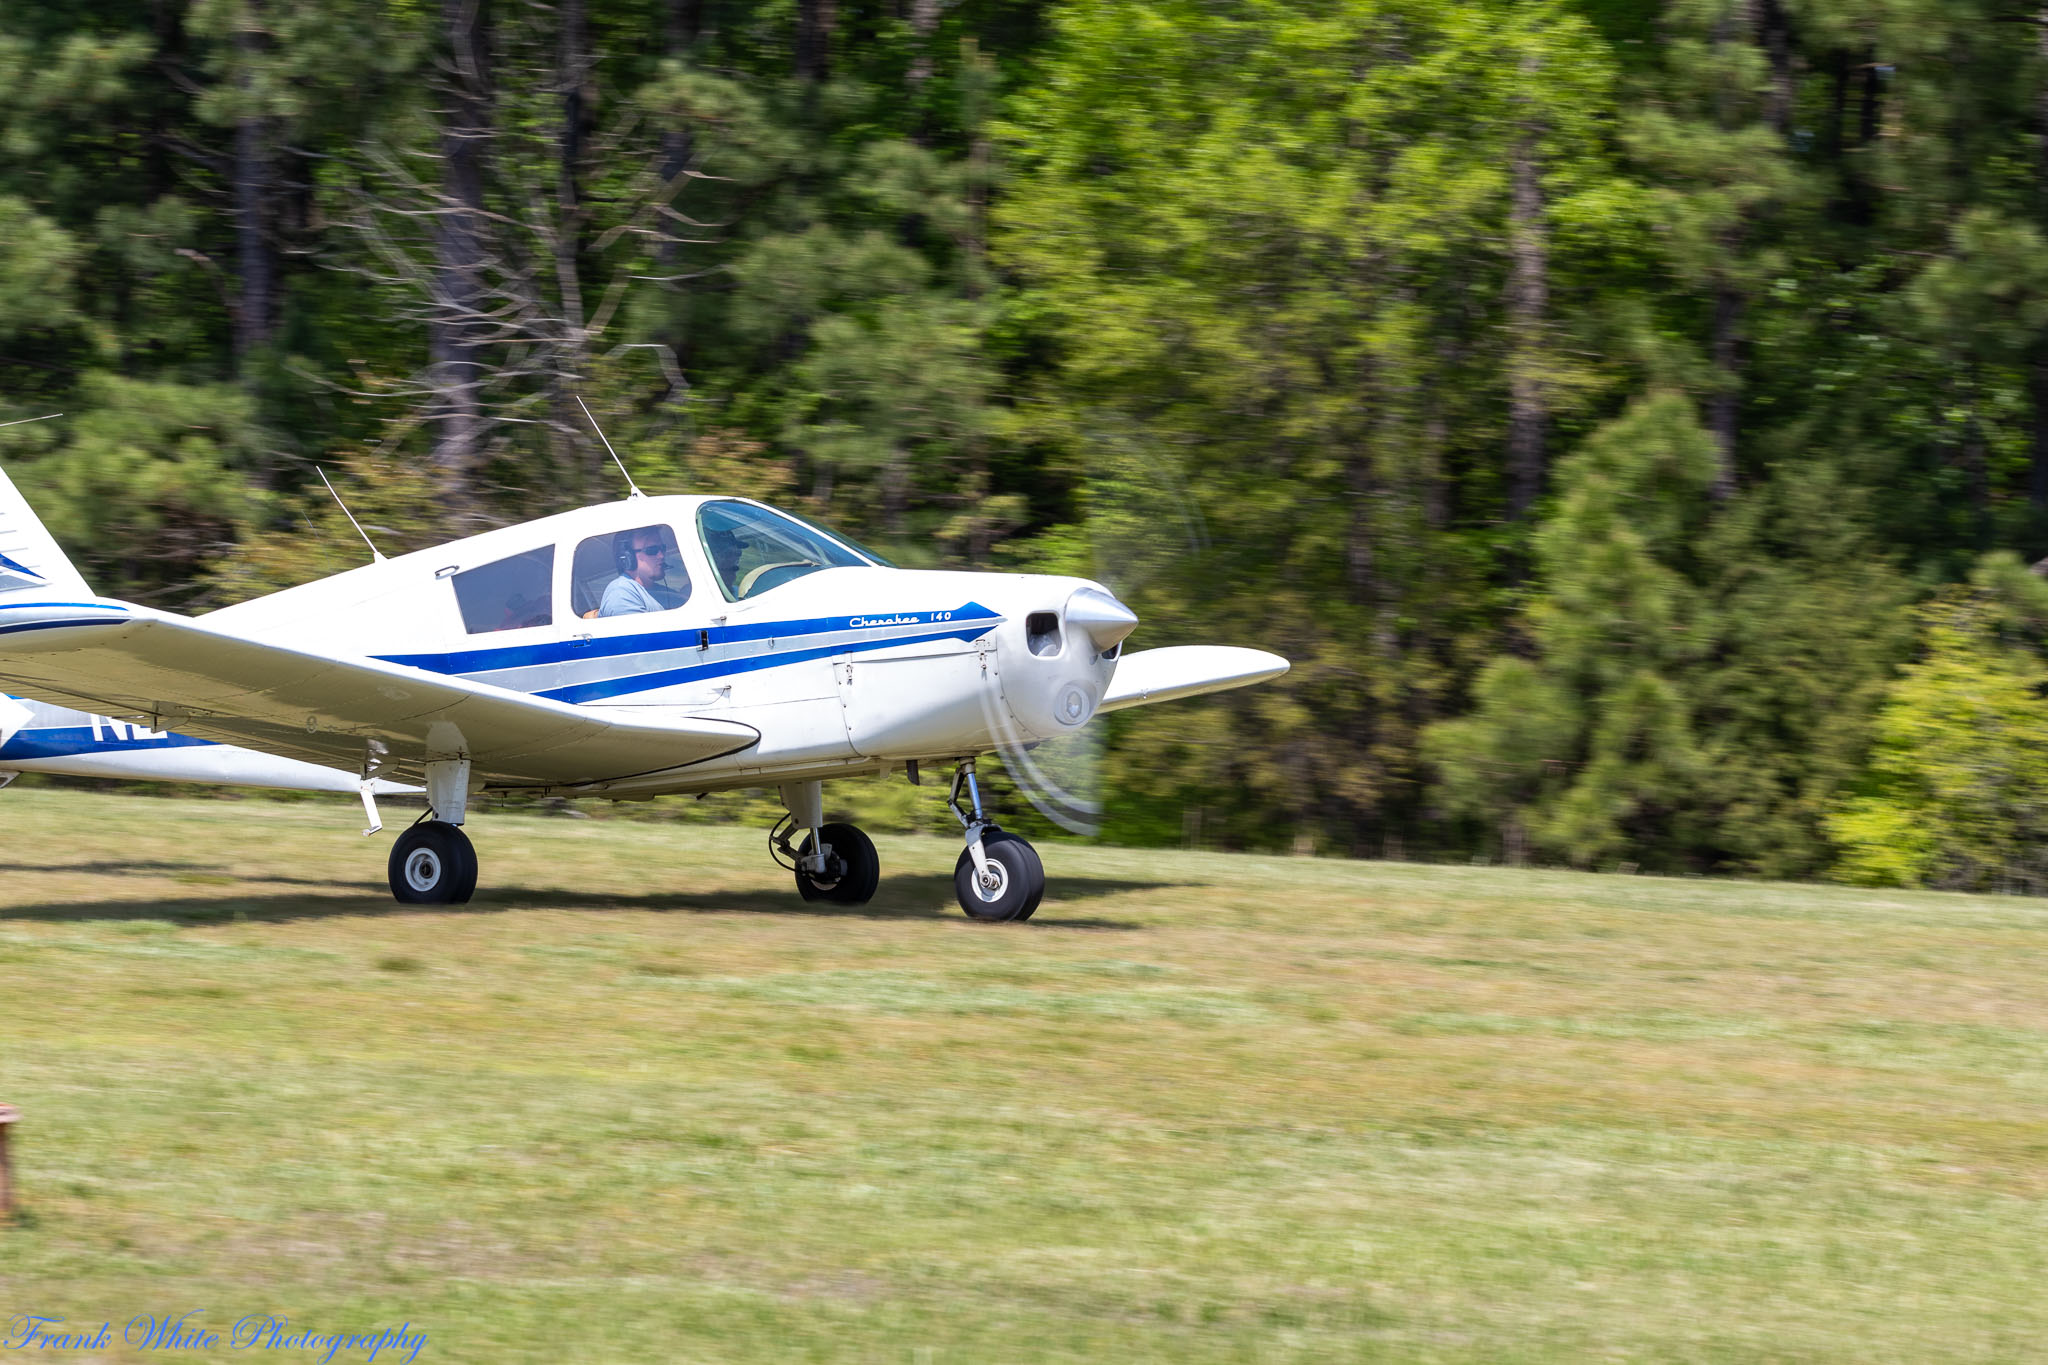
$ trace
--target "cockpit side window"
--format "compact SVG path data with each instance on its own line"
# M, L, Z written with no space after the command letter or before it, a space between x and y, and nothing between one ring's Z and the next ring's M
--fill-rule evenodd
M692 585L673 530L669 525L656 524L590 537L579 543L572 562L571 611L580 619L669 611L687 603Z
M813 572L832 567L861 567L875 562L821 529L769 509L731 500L704 503L697 514L700 537L724 595L731 601L745 600Z
M473 634L549 625L553 622L552 595L554 546L548 545L452 575L452 583L466 630Z

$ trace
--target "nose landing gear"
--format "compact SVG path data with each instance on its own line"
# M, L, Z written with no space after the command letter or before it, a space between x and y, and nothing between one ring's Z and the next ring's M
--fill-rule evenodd
M964 760L956 770L947 803L963 824L967 845L956 864L954 876L956 895L966 915L984 923L1028 921L1039 905L1045 889L1045 875L1037 854L1027 841L999 829L984 813L972 759ZM967 800L963 805L963 787Z

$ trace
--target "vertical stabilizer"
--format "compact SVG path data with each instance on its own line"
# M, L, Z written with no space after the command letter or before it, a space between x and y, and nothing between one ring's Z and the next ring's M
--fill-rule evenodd
M50 594L65 598L88 598L93 594L4 471L0 468L0 601L30 593Z

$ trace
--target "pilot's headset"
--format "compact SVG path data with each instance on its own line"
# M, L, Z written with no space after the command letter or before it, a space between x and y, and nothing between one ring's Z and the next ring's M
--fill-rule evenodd
M614 538L614 548L615 566L619 574L624 577L635 577L637 568L637 558L633 543L636 535L644 533L643 529L617 533Z

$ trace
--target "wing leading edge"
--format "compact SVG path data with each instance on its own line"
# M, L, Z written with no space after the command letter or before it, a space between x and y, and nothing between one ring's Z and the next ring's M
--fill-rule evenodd
M1127 653L1119 660L1110 685L1097 710L1109 712L1135 706L1237 688L1279 677L1289 671L1290 663L1281 656L1256 649L1221 646L1179 646Z
M543 785L605 781L683 766L746 749L760 738L752 727L734 722L693 718L657 723L362 657L333 657L261 642L187 618L109 599L0 604L0 690L102 714L145 720L152 727L356 772L377 755L383 776L420 780L428 760L468 757L476 776L494 784Z

